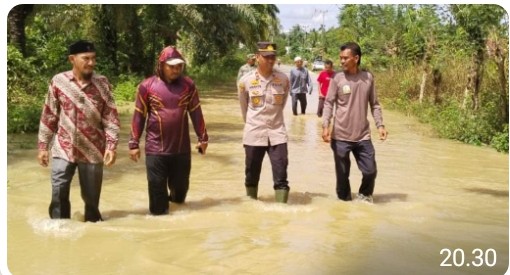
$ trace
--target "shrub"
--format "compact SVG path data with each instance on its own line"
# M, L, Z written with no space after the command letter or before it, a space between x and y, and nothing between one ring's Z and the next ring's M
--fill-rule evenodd
M494 148L499 152L504 152L508 153L509 149L509 131L508 124L505 124L504 127L503 131L498 133L492 138L491 145Z
M137 86L143 79L143 77L134 75L120 75L115 86L113 90L113 94L116 101L134 101L137 91Z
M240 56L228 55L216 60L212 60L202 65L193 67L188 70L187 74L193 79L200 90L210 90L213 86L222 85L235 85L235 81L239 67L244 64L244 59Z
M8 45L7 80L7 120L8 118L7 129L8 133L23 132L33 132L38 130L39 120L43 98L43 96L47 90L47 83L42 77L36 67L32 64L33 60L29 58L24 58L18 49L12 45Z
M41 115L41 108L42 104L33 104L31 105L23 105L17 106L13 105L8 107L8 111L7 116L8 119L7 130L8 133L15 133L36 132L38 131L40 115Z

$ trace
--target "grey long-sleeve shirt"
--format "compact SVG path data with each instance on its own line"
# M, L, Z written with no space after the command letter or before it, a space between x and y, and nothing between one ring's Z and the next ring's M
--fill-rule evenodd
M293 68L290 72L290 86L291 91L289 91L293 94L304 93L311 93L313 86L312 81L310 77L307 69L303 67L299 68Z
M334 120L333 129L331 137L335 140L350 141L354 142L371 139L370 134L369 122L367 118L369 106L377 127L383 126L382 110L377 98L374 81L372 74L366 71L361 71L356 74L337 73L330 83L324 106L323 119L323 127L329 127L331 118L334 116Z

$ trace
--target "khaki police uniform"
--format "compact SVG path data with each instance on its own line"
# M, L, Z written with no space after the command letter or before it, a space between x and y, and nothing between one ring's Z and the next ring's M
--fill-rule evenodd
M257 188L260 177L261 168L264 155L267 152L271 161L275 190L289 190L287 178L288 155L287 146L287 142L288 138L284 122L283 111L289 95L289 79L283 72L275 71L267 78L262 77L256 69L240 79L238 86L239 98L243 119L245 123L243 137L243 142L246 154L246 171L245 185L247 188Z

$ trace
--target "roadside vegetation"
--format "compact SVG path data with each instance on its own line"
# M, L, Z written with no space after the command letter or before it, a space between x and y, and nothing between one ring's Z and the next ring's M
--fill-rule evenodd
M216 87L232 83L239 67L244 63L246 54L253 52L257 41L271 40L277 43L279 56L283 63L290 64L295 56L300 55L311 63L315 58L331 59L339 70L338 47L348 41L357 41L363 49L362 66L376 75L377 90L385 108L396 109L433 126L440 136L478 145L489 145L502 152L508 152L509 129L508 64L508 14L498 5L341 5L338 11L339 28L307 30L297 25L285 34L279 27L278 10L275 5L192 5L108 5L45 5L24 4L13 7L8 16L7 79L8 133L24 133L37 132L41 108L50 78L55 74L70 68L67 59L67 45L79 39L88 39L95 42L98 53L97 72L107 76L113 84L115 98L120 103L133 101L138 83L153 72L159 51L166 45L177 45L187 59L187 72L196 82L203 94Z

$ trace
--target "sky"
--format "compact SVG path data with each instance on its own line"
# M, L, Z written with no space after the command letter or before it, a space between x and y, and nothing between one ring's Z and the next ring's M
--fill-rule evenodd
M284 33L288 31L295 25L301 25L306 30L319 29L323 21L326 27L326 30L332 27L337 27L339 26L337 17L339 12L339 5L331 4L277 4L277 6L280 11L278 17L283 28Z

